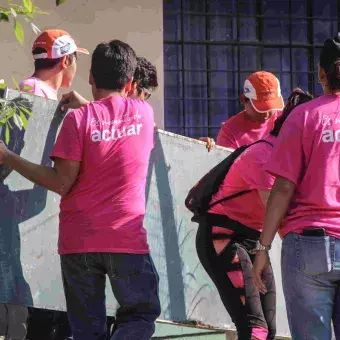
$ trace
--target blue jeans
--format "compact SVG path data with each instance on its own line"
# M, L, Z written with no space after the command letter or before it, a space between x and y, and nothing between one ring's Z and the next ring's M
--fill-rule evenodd
M294 233L290 233L283 239L281 260L283 288L286 303L288 320L292 338L294 340L330 340L332 332L331 323L333 321L334 328L336 339L340 339L340 240L333 237L328 237L302 236Z
M117 311L116 318L115 332L111 338L113 340L121 339L128 340L149 340L155 331L155 322L161 312L158 291L159 278L150 255L111 253L83 253L79 254L61 255L61 264L68 315L74 340L106 340L107 334L105 296L106 275L108 275L114 295L120 306Z

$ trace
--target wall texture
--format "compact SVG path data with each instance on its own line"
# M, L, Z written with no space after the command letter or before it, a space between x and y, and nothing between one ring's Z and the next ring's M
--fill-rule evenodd
M154 94L150 100L154 108L157 126L163 127L164 115L163 90L163 0L147 0L140 2L133 0L102 0L98 1L82 0L69 0L59 7L55 7L55 0L35 0L34 3L43 10L51 14L37 17L36 24L41 30L49 28L57 28L64 29L71 34L79 45L92 51L99 42L117 38L130 44L140 56L144 56L156 65L158 71L160 83L159 89ZM28 24L24 22L25 35L24 49L18 44L14 36L12 25L0 23L0 45L1 55L0 78L5 78L10 84L12 74L17 81L32 74L33 66L33 61L30 51L33 42L36 37ZM91 99L91 92L88 83L90 60L89 56L81 56L78 60L78 74L71 89L76 90Z

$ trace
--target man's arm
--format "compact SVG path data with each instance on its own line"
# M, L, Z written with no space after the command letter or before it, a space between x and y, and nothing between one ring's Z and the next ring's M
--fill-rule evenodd
M52 153L53 160L55 161L54 167L44 166L35 164L28 161L7 149L5 144L0 139L0 164L4 163L12 168L26 178L36 184L42 186L63 196L67 194L70 190L77 178L82 158L82 140L79 136L83 131L84 125L80 126L74 112L70 112L65 118Z
M27 179L36 184L44 187L49 190L57 193L62 196L65 196L70 190L75 182L79 172L80 162L56 158L55 161L54 167L49 167L36 164L28 161L16 154L8 150L7 149L2 141L0 141L0 155L4 153L3 159L3 163L11 167Z
M266 212L263 230L261 234L260 239L261 244L265 245L269 245L273 242L275 235L283 220L288 210L289 204L295 191L296 187L294 183L287 179L282 177L277 177L274 184L267 203Z
M77 109L81 107L90 103L91 102L87 100L78 93L76 91L72 91L68 93L63 95L61 101L62 107L60 108L64 111L68 110L69 109Z

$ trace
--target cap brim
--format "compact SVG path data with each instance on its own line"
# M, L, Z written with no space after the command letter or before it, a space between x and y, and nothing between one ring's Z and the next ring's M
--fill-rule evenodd
M81 48L77 47L76 52L88 55L90 54L89 51L83 48Z
M254 109L259 112L262 113L273 110L282 110L284 107L284 102L282 97L280 97L275 99L264 101L250 99L250 101Z

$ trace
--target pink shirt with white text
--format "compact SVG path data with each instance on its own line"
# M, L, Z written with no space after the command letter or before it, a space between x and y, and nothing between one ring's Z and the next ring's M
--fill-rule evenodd
M150 154L154 145L154 115L152 107L144 101L126 98L116 95L99 101L95 101L66 115L51 157L71 160L80 162L80 170L77 180L69 193L61 199L60 210L59 243L59 254L64 254L86 252L112 252L142 254L149 253L146 231L143 226L143 221L145 213L145 190Z
M296 190L280 232L281 237L290 232L301 233L304 228L313 227L324 227L328 235L340 238L340 97L333 95L324 95L294 109L283 125L272 153L266 165L265 169L274 175L286 178L296 185Z

